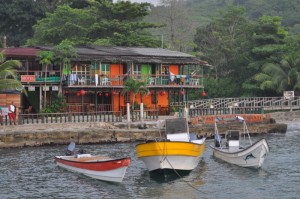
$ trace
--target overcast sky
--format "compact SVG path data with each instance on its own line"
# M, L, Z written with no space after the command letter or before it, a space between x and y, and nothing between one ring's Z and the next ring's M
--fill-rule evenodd
M141 3L142 2L146 2L156 5L158 4L160 0L126 0L128 1ZM119 0L114 0L112 1L116 2Z

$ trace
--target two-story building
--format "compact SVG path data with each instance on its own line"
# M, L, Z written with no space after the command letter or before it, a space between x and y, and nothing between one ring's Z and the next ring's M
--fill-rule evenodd
M124 81L129 78L133 78L137 81L144 81L149 91L147 95L142 96L137 93L136 100L137 105L143 101L145 109L154 109L159 110L159 115L168 114L174 106L181 106L188 100L189 94L192 90L199 92L199 97L203 89L203 68L207 63L189 54L157 48L114 47L92 46L80 47L76 47L77 55L76 57L71 58L71 65L67 66L62 66L54 62L46 67L42 66L39 62L38 53L45 50L47 51L52 50L52 47L44 46L34 46L36 47L18 48L4 48L0 49L5 54L7 59L16 59L22 61L22 67L18 72L20 80L27 91L27 95L22 94L20 106L26 108L31 106L33 112L39 112L43 107L45 99L47 104L51 104L58 92L62 92L65 97L67 104L66 111L73 112L104 111L120 111L124 114L127 100L132 101L132 94L129 98L121 92L124 87Z

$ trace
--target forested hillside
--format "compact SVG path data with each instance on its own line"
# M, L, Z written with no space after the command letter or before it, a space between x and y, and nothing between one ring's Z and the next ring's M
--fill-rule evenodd
M282 25L290 28L290 33L300 33L300 14L299 16L300 8L300 0L186 0L186 7L189 11L190 15L197 21L199 25L204 25L211 21L210 17L218 15L220 10L223 10L227 5L241 6L245 7L245 11L246 15L251 19L256 20L263 15L278 16L282 16Z

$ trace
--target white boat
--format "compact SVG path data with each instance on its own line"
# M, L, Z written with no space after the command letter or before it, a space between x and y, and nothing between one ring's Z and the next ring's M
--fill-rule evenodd
M92 178L101 180L105 181L118 182L122 182L126 172L127 168L130 164L131 160L129 157L114 159L104 156L94 156L90 154L75 154L77 155L55 156L55 161L57 165L61 167L70 171L77 172Z
M232 130L228 131L225 135L225 141L223 141L218 131L217 124L219 120L217 117L215 120L215 140L214 145L209 145L213 150L213 156L229 163L237 165L242 167L259 168L261 167L266 157L269 152L269 148L266 139L263 138L254 143L253 144L245 121L243 117L237 116L235 120L243 123L243 132L236 130ZM246 134L248 138L246 140Z
M197 139L195 135L188 132L188 126L187 122L185 118L178 118L174 119L166 119L166 135L165 137L143 143L137 145L136 148L138 159L142 160L150 172L166 170L191 171L198 165L202 154L205 148L205 138Z

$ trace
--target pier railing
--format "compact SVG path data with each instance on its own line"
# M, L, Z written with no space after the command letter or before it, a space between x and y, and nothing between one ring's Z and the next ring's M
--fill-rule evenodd
M199 116L214 115L234 114L260 114L264 113L264 112L263 108L196 108L194 109L189 109L189 117L191 118ZM180 109L180 114L178 115L182 116L183 114L183 109Z
M27 114L19 114L17 121L18 125L36 124L59 123L73 123L96 122L112 122L112 123L125 121L127 120L121 112L107 111L103 111L99 112L76 112L54 113L49 113ZM136 110L136 111L131 112L131 121L140 121L143 119L144 121L151 120L158 120L158 110L144 110L143 117L142 119L141 116L140 111ZM7 115L3 117L3 121L0 125L11 125Z
M234 98L217 98L197 100L189 101L187 106L191 109L215 109L230 108L234 109L243 108L251 109L262 108L265 110L285 110L300 109L300 96L296 96L294 97L289 98L281 97L254 97L246 98L248 97Z

